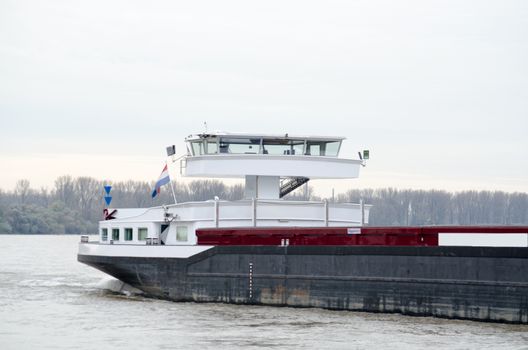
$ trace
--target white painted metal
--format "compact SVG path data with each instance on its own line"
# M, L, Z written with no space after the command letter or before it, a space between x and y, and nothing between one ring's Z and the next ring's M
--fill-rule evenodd
M100 244L83 243L80 247L79 254L119 256L147 256L188 257L202 250L189 248L197 243L196 230L200 228L255 227L329 227L357 225L368 222L368 213L370 206L361 207L357 204L339 204L326 202L290 201L280 199L280 177L306 177L312 179L337 179L358 177L360 166L365 164L360 160L338 159L339 149L329 152L325 145L338 142L340 148L343 137L325 137L277 135L264 135L221 133L210 133L190 136L186 139L188 153L180 161L180 170L183 175L193 177L246 177L245 200L231 202L216 200L183 203L145 209L118 209L114 219L100 222ZM250 153L221 153L220 141L224 136L227 140L241 138L260 140L260 144L251 142ZM284 150L284 154L273 154L273 146L284 142L292 148ZM308 142L320 142L321 152L316 152L307 149ZM147 239L139 240L140 229L147 229ZM132 240L125 240L125 229L132 229ZM119 239L112 240L113 229L119 229ZM192 156L196 145L198 155L211 151L216 153ZM103 241L103 230L107 231L107 239ZM214 142L203 142L191 142L206 139ZM162 228L168 226L162 235ZM314 154L327 154L320 157Z
M271 139L280 139L299 140L322 141L342 141L346 139L346 137L340 136L330 136L300 135L278 134L265 134L243 133L236 133L220 131L216 131L211 133L203 134L199 134L191 135L186 138L186 141L198 140L202 139L204 135L210 136L225 137L241 138L256 139L260 138Z
M325 200L322 202L324 203L325 219L325 226L328 226L329 224L329 213L328 202L329 201Z
M78 254L82 255L97 256L130 257L147 257L170 258L187 258L210 249L214 246L202 246L194 245L170 246L152 245L148 246L144 245L110 245L94 243L80 243L79 245Z
M202 202L191 202L144 209L118 209L114 220L100 221L100 243L81 242L79 246L79 255L147 257L186 258L210 249L210 246L197 246L196 230L201 228L272 227L355 227L347 229L348 234L361 234L361 229L356 227L368 224L370 205L337 203L305 201L289 201L280 199L280 177L305 177L311 179L345 179L358 177L360 167L365 164L362 160L340 159L335 152L318 152L327 156L307 155L307 141L336 142L341 146L342 137L311 137L280 135L268 135L213 133L187 137L188 142L218 136L215 148L220 151L220 138L224 136L257 139L250 154L219 153L193 156L192 148L187 145L188 153L180 162L180 171L187 177L246 177L245 199L238 201L211 200ZM528 234L473 234L439 233L439 245L528 247ZM296 144L304 145L304 151L296 153L286 149L283 155L265 154L264 146L271 147L270 139L301 141ZM147 245L147 240L139 240L138 234L140 229L147 229L148 242L158 242L165 245ZM125 228L132 229L132 240L125 240ZM112 229L119 229L119 239L112 240ZM207 152L209 143L195 143ZM102 231L107 229L107 241L102 241ZM162 225L168 225L167 231L161 235ZM290 244L286 238L284 245Z
M361 216L361 225L364 225L365 223L365 216L364 203L363 199L360 199L360 204L359 202L360 206Z
M487 234L465 233L439 233L439 245L444 246L475 246L498 247L528 247L528 234L510 233L502 234Z
M280 199L280 177L276 176L267 176L245 175L245 193L244 198L247 199L255 198L264 199Z
M214 210L215 216L214 218L215 222L215 227L219 227L219 200L217 199L215 199L215 212Z
M255 175L246 175L245 178L245 187L244 198L247 199L258 198L258 193L257 176Z
M258 196L253 197L255 198L264 199L273 199L277 200L280 199L280 176L257 176L257 187L258 191L257 192Z
M359 204L349 204L321 202L251 199L252 200L229 201L214 200L202 202L191 202L152 208L140 211L129 210L117 211L115 220L100 221L100 228L108 230L108 241L102 243L110 244L112 228L119 228L121 233L121 240L112 243L128 245L145 244L145 241L138 241L138 229L142 227L148 228L148 238L159 238L162 224L169 224L169 231L163 242L168 245L195 244L196 240L195 230L199 228L221 227L277 227L282 226L315 227L361 225L361 209ZM183 225L188 228L188 239L183 242L176 240L176 227ZM133 241L124 241L124 228L133 228ZM365 218L368 223L368 213L370 206L365 205ZM165 218L167 214L171 218L169 223Z
M359 170L362 164L362 160L342 159L333 157L313 156L298 156L278 155L256 154L215 154L213 155L195 156L186 158L186 167L183 171L185 176L192 177L243 177L247 175L262 176L289 177L307 177L311 179L344 179L357 178L359 175Z

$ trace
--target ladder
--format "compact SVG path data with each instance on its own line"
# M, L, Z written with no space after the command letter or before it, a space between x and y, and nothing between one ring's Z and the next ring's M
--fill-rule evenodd
M280 198L281 198L290 193L301 186L305 184L309 181L309 178L303 177L292 177L294 178L289 178L281 179L280 190Z

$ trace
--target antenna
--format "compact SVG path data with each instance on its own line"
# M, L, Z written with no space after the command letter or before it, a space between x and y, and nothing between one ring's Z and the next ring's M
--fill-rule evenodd
M203 125L204 123L204 133L207 133L208 131L207 125L207 121L204 121Z

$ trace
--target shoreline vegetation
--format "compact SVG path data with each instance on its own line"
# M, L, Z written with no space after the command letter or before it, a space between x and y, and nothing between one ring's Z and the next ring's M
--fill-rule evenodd
M370 213L369 226L464 225L528 225L528 193L495 191L472 191L450 192L439 190L405 190L390 188L379 189L351 189L332 198L325 198L330 201L358 203L362 198L364 203L373 205ZM103 185L109 183L89 177L80 177L62 176L56 179L52 189L32 189L28 180L19 180L12 191L0 190L0 234L95 234L104 206L104 192ZM112 191L112 207L120 208L157 206L174 202L169 188L163 188L159 196L153 200L150 195L155 182L130 181L113 182ZM244 192L243 185L227 185L217 180L196 180L189 183L174 183L175 194L179 202L208 200L216 196L224 200L237 200L243 198ZM306 189L301 188L284 198L292 200L321 200L325 199L314 195L311 186Z

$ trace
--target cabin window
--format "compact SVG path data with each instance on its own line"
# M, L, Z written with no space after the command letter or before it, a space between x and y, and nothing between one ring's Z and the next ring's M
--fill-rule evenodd
M188 233L187 226L178 226L176 232L176 240L182 242L187 241L188 237Z
M192 144L193 155L196 156L203 155L203 143L200 139L200 141L194 141L190 144Z
M133 229L131 228L125 228L124 231L125 241L132 241L133 239Z
M305 154L307 155L316 156L320 156L321 154L321 147L319 142L314 142L308 141L307 144L307 146Z
M341 141L307 141L307 146L305 154L315 156L332 156L334 157L338 155L341 143Z
M260 151L260 139L253 139L239 138L241 139L233 138L221 138L220 143L219 149L219 153L247 154L258 154Z
M205 151L206 154L214 154L218 153L218 148L217 139L209 139L205 141L206 148Z
M276 139L264 139L263 141L262 154L281 155L302 155L304 148L304 140L298 140Z
M322 155L329 156L337 156L338 154L341 142L337 141L333 141L335 142L329 142L323 143L323 150Z
M146 239L148 235L148 229L146 228L139 228L138 231L138 240L142 241L146 240Z
M108 239L108 229L106 228L102 228L101 231L101 240L103 241L107 241Z
M112 240L117 241L119 241L120 232L119 228L113 228L112 231Z

